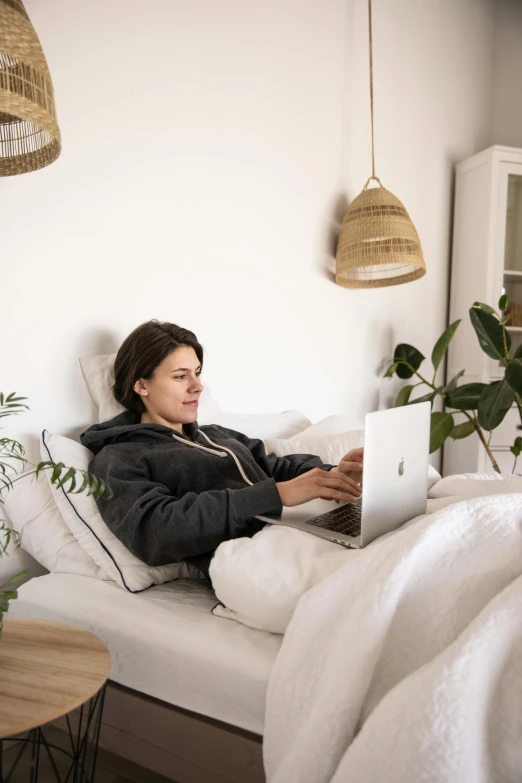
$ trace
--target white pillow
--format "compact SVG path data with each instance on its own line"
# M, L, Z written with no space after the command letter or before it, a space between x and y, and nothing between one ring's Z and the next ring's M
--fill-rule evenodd
M138 592L154 584L159 584L179 578L203 578L201 571L188 563L176 563L153 567L147 565L132 554L110 530L102 519L93 496L85 493L68 493L62 488L50 485L53 496L69 529L85 552L118 584L131 592ZM71 439L44 431L42 435L41 450L42 459L64 464L73 468L86 471L93 455L89 450Z
M79 359L81 368L89 391L98 409L98 422L108 421L126 409L115 400L111 390L114 382L114 362L116 354L109 355L83 356ZM217 402L212 398L209 388L206 384L201 395L198 411L198 424L213 423L216 415L221 409Z
M48 476L41 472L36 479L34 474L24 473L18 478L9 491L3 493L3 501L13 529L19 533L21 547L50 572L77 574L107 580L111 579L81 547L69 529L60 512L53 497Z
M353 421L342 415L331 415L322 419L311 426L308 429L300 434L315 435L332 435L341 434L350 431L355 432L359 432L360 428L353 429Z
M249 414L218 412L211 423L231 429L253 438L264 440L268 438L289 438L301 432L311 425L311 421L298 411L285 411L280 413L256 414ZM198 423L203 424L199 416Z
M283 439L266 438L264 442L267 453L274 453L279 456L301 453L317 455L326 463L337 465L345 454L352 449L363 446L364 430L352 430L335 434L323 434L344 425L347 420L340 416L330 416L291 438ZM440 474L433 466L428 465L428 490L441 479Z
M200 400L197 420L199 425L218 424L253 437L263 439L267 437L287 438L310 426L312 422L302 414L296 411L288 411L272 414L247 414L223 412L220 406L212 397L209 386L205 384ZM82 356L79 361L90 393L98 409L98 422L107 421L125 410L115 399L111 390L114 382L114 362L116 354L93 356Z
M355 430L333 435L310 434L308 429L293 437L285 439L266 438L264 442L267 453L274 453L279 456L285 456L291 454L312 454L318 456L326 463L337 465L345 454L352 449L363 445L363 430Z

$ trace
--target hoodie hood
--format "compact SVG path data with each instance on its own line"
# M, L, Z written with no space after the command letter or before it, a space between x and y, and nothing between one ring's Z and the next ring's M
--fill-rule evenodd
M180 433L167 426L156 424L141 424L141 413L134 411L125 411L112 419L92 426L80 435L81 444L96 454L106 445L124 442L149 443L167 442L171 440L173 432L179 437L186 438L185 434ZM199 428L197 421L182 425L184 429L191 439L196 439Z

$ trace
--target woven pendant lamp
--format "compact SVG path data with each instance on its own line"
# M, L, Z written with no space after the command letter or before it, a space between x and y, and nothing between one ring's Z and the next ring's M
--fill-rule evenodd
M349 206L343 220L336 251L336 283L346 288L373 288L400 284L418 279L426 273L426 269L419 237L407 211L399 199L384 187L375 173L373 91L372 26L371 0L368 0L369 26L370 82L372 150L372 175L366 183L363 190ZM378 182L378 187L369 188L371 180Z
M61 139L56 117L53 88L46 60L38 38L21 0L0 0L0 176L10 176L40 169L54 161L61 152Z

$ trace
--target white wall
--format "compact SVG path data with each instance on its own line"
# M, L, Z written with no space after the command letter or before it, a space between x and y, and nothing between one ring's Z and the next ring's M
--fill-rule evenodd
M350 291L335 285L331 275L336 232L347 202L359 192L370 172L366 0L158 0L118 2L114 0L27 0L26 6L42 42L53 77L63 141L63 156L46 170L1 181L1 241L4 293L1 311L2 389L27 394L33 410L18 422L29 433L47 429L77 434L91 421L92 409L76 359L81 354L113 351L132 328L149 317L170 320L194 330L206 350L204 378L225 410L248 412L299 409L315 421L334 412L350 416L355 427L377 403L377 367L397 341L409 341L428 353L445 324L454 162L489 145L494 23L491 0L374 0L374 22L377 172L386 186L402 199L418 228L429 274L414 284L372 291Z
M518 0L496 0L495 14L496 18L494 89L492 120L492 143L522 148L522 2Z

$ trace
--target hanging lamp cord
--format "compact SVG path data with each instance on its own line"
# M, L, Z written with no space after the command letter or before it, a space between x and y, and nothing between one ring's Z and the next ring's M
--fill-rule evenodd
M372 35L372 0L368 0L368 11L369 33L369 64L370 86L370 99L371 121L371 132L372 154L372 174L365 184L364 189L365 191L372 179L376 180L382 188L382 184L379 179L375 174L375 166L374 121L374 106L373 83L373 68Z
M375 177L375 164L374 141L374 109L373 86L373 68L372 45L372 0L368 0L368 11L369 33L369 64L370 86L371 117L371 128L372 150L372 177Z

